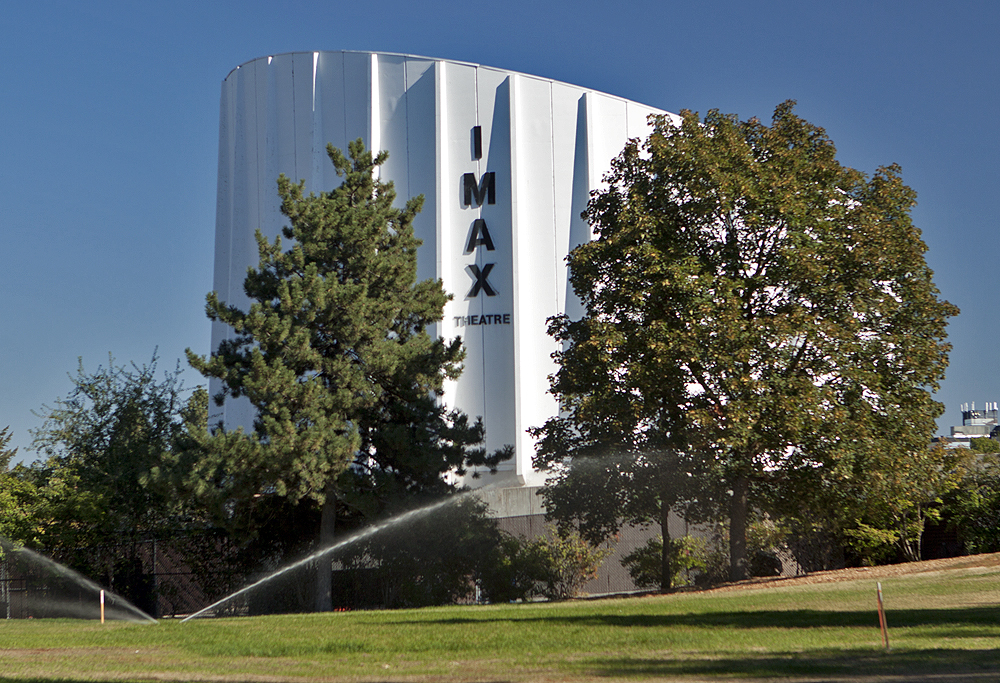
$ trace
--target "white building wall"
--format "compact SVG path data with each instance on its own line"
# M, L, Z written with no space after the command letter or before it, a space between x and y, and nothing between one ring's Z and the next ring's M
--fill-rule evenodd
M395 54L352 52L306 52L263 57L239 66L223 81L221 98L215 289L223 301L243 307L250 305L241 287L247 268L258 263L255 229L273 240L285 223L275 187L279 173L306 183L306 192L328 191L340 183L324 151L328 142L345 151L348 141L361 137L369 148L390 151L381 178L394 181L401 205L409 196L424 194L424 209L415 222L415 232L424 242L418 253L418 278L440 278L453 297L433 335L462 338L468 352L462 377L446 386L444 401L484 420L489 450L513 443L517 455L496 476L468 482L540 485L543 477L530 466L535 446L526 429L540 425L559 408L547 389L555 343L546 335L547 318L565 311L575 316L581 310L568 285L565 257L573 247L591 238L590 228L579 215L628 138L648 136L647 115L660 111L609 95L545 79L472 64ZM229 428L252 425L252 410L246 401L228 399L222 408L211 407L213 421L223 419ZM470 172L478 180L493 172L495 201L464 203L463 177ZM485 222L492 242L467 249L477 219ZM473 292L476 271L485 273L490 291ZM232 331L217 322L213 328L213 348ZM474 127L480 126L482 146L478 159L474 147ZM221 388L214 380L210 389L213 395Z

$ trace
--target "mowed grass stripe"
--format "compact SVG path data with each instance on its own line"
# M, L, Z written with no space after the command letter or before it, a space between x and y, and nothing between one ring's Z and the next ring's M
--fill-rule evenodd
M0 680L356 680L639 680L663 678L751 678L887 676L973 676L1000 672L1000 569L991 565L881 579L886 600L892 653L883 652L875 609L875 581L866 579L808 585L775 584L764 588L573 602L431 608L427 609L197 620L182 624L172 619L153 625L57 620L0 621Z

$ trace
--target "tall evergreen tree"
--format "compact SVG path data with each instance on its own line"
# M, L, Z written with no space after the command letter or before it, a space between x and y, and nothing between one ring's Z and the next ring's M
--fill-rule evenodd
M393 185L376 179L375 169L387 159L386 151L372 157L360 139L349 144L350 160L330 145L326 151L344 183L330 192L304 195L304 184L278 178L281 211L290 221L281 234L292 243L286 251L280 236L271 242L258 232L259 265L249 271L243 287L252 302L247 312L208 294L207 316L230 326L236 332L207 359L188 352L189 362L205 376L221 379L225 389L215 400L245 396L257 411L251 434L227 433L221 428L207 441L205 457L195 466L194 477L202 489L224 502L216 508L237 525L252 517L259 502L275 496L294 502L311 502L321 507L320 546L332 543L338 502L372 513L398 493L448 489L440 476L451 469L463 473L469 465L495 466L507 453L485 454L483 424L442 406L439 399L444 380L458 377L464 353L459 338L449 341L430 337L427 327L441 320L448 296L439 280L416 281L418 241L411 225L424 200L417 196L396 209ZM329 587L320 583L318 609L328 608ZM329 581L329 571L320 572L320 582Z
M545 423L537 463L551 467L565 458L625 449L636 454L668 448L702 463L723 484L728 499L732 577L746 577L746 527L750 508L764 505L763 490L797 471L820 473L830 481L859 474L854 466L864 454L879 453L878 462L900 461L926 448L942 406L931 398L947 364L946 321L958 309L939 298L924 257L925 246L909 216L916 194L902 183L898 166L883 167L871 177L837 163L834 146L823 130L797 117L790 101L777 107L771 126L712 111L703 119L685 110L679 123L660 116L645 143L631 142L613 164L607 188L594 194L585 214L597 235L570 255L572 287L586 308L582 319L556 318L549 329L564 346L552 387L566 411Z

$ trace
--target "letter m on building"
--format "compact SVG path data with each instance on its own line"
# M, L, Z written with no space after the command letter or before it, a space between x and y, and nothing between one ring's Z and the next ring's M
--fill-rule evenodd
M475 173L464 173L463 178L464 206L471 206L482 205L485 199L487 204L495 204L495 172L486 172L477 184Z

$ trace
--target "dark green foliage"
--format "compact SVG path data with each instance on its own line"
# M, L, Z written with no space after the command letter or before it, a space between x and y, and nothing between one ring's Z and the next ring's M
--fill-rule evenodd
M197 389L188 396L179 378L180 368L156 378L157 359L155 355L148 366L119 366L112 360L92 373L86 372L81 361L69 395L43 410L44 424L34 432L33 447L47 459L14 471L24 493L30 488L30 527L11 538L54 557L117 592L149 611L155 610L154 589L140 550L141 543L155 537L165 538L191 522L191 511L161 480L161 472L172 463L174 450L190 431L200 429L205 417L206 393Z
M344 183L330 192L305 195L303 186L281 176L277 185L289 226L272 243L258 232L259 266L250 269L243 286L252 303L246 312L208 295L207 316L231 327L235 333L207 359L188 352L189 362L205 376L221 379L225 390L214 399L220 403L227 397L246 397L257 412L252 430L228 432L218 424L190 451L183 486L211 511L213 519L246 546L264 543L273 529L279 531L267 554L288 555L302 551L311 543L326 545L333 541L335 524L349 529L379 516L406 497L447 494L452 488L441 475L449 471L463 474L470 465L493 467L511 454L509 449L487 455L482 422L443 407L440 397L444 380L458 377L464 355L460 338L449 342L429 336L428 327L441 320L448 298L439 280L416 281L418 241L411 225L424 200L418 196L397 209L393 185L376 179L376 169L388 157L384 151L373 157L359 139L349 145L350 159L329 145L327 153ZM313 517L282 537L290 513Z
M804 539L790 538L793 551L804 567L815 566L816 556L810 557L807 552L818 551L836 564L875 565L891 561L915 561L923 558L923 532L928 522L935 523L941 520L942 502L962 483L973 457L968 449L946 449L936 445L907 452L871 450L855 454L841 462L835 478L815 471L792 482L776 506L784 515L784 525L792 532L806 535ZM820 539L839 545L840 550L816 544Z
M348 547L333 558L343 569L334 573L334 590L340 592L349 607L413 607L475 600L476 584L481 583L484 576L495 580L496 567L508 559L503 556L505 535L500 532L495 521L487 516L485 504L471 496L464 496L435 509L432 514L419 515L399 525L386 528L365 541ZM482 598L491 599L499 588L487 581Z
M787 517L783 520L788 530L786 542L788 548L801 570L807 573L842 568L846 566L846 561L844 551L846 544L839 528L821 516L811 518Z
M946 322L958 309L940 299L924 257L925 246L909 216L916 194L902 183L898 166L882 167L871 177L837 163L833 144L823 130L797 117L790 101L777 107L771 126L711 111L703 119L685 110L679 123L660 116L648 141L632 141L613 163L606 189L594 194L585 214L597 236L570 255L571 285L586 309L583 318L555 317L549 330L563 346L552 388L566 411L542 428L541 462L618 450L636 454L673 450L691 478L723 483L723 511L729 518L732 578L748 576L746 534L750 511L809 487L792 485L796 477L818 480L831 489L856 487L872 472L890 470L925 450L942 407L929 395L943 375L947 359ZM812 500L800 497L784 503L810 513Z
M553 599L566 599L576 596L583 585L596 576L597 569L610 551L593 547L576 532L561 533L551 527L546 535L530 539L518 538L499 530L496 520L488 516L486 505L472 495L452 501L426 515L383 530L363 542L352 544L334 556L335 565L342 568L334 572L334 603L353 608L390 607L411 607L473 601L496 603L523 600L537 596Z
M11 461L18 451L7 447L12 436L8 426L0 430L0 538L5 538L20 543L37 543L38 526L35 517L35 508L38 503L38 490L25 475L25 469L22 465L11 468Z
M51 506L46 535L47 545L87 545L107 539L130 538L162 528L172 521L178 509L169 495L153 486L153 477L188 426L187 419L201 419L196 407L200 395L185 399L179 369L166 373L161 381L156 378L157 360L155 355L148 366L117 366L112 358L93 373L86 373L81 360L70 395L43 409L44 424L33 432L35 450L47 458L31 467L32 477ZM62 520L73 520L76 524L64 524Z
M985 437L974 437L970 439L970 448L973 452L983 454L993 454L1000 453L1000 442L991 438Z
M218 457L199 464L204 478L231 489L235 499L270 492L282 497L323 501L328 484L340 476L345 496L368 489L391 495L410 490L445 489L439 474L471 464L492 463L478 446L484 438L481 423L470 423L464 415L444 409L437 400L444 380L459 375L463 353L459 339L448 342L428 336L427 327L441 319L448 296L437 281L416 282L416 250L420 243L413 235L412 222L422 203L422 196L409 200L403 209L395 209L393 184L375 180L373 173L388 155L384 152L373 158L359 139L350 145L351 161L331 146L327 151L344 184L331 192L304 196L303 187L281 176L278 183L283 212L291 224L282 231L292 246L284 251L280 237L272 243L258 233L260 264L249 272L243 287L253 302L248 312L220 302L214 293L208 296L208 316L232 327L236 334L207 359L189 353L189 360L202 374L224 380L226 396L246 396L258 412L253 432L236 438L220 430L210 445Z
M499 534L493 560L482 569L478 576L482 599L492 603L499 603L519 601L542 595L541 589L552 572L545 555L540 549L537 543L504 533Z
M703 487L703 499L698 506L691 503L693 474L699 465L683 458L673 449L653 449L651 440L648 450L640 450L641 444L613 444L611 439L591 440L591 434L563 432L561 424L552 432L555 421L551 419L545 428L534 432L544 436L539 443L534 465L550 471L551 476L542 492L548 516L556 521L560 533L578 533L592 545L599 545L616 534L625 524L660 525L661 533L669 538L666 519L671 510L684 507L690 517L697 517L707 506L711 487ZM672 555L661 552L659 576L665 576L660 588L668 591L677 568L669 568ZM572 457L566 460L565 453L573 453Z
M674 574L669 583L673 587L693 585L706 568L708 560L709 545L706 539L687 535L677 539L669 539L670 566ZM630 575L637 586L643 588L661 587L664 583L662 577L662 566L663 542L662 537L655 537L648 540L646 544L637 548L621 559L622 563L628 570Z
M1000 459L994 454L980 455L969 468L960 486L948 495L942 512L950 527L956 531L965 552L970 554L1000 552Z
M430 503L431 513L422 513L419 507L410 512L413 516L398 523L392 521L396 516L373 522L374 526L388 524L373 535L351 543L333 553L332 602L335 607L357 609L418 607L471 601L502 602L521 600L544 593L546 582L556 569L549 557L539 550L540 543L524 541L499 530L496 520L488 516L485 504L474 496L455 496L439 505ZM306 564L297 570L289 572L251 592L246 602L250 613L297 612L311 610L317 572L315 564Z

